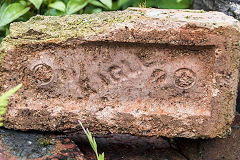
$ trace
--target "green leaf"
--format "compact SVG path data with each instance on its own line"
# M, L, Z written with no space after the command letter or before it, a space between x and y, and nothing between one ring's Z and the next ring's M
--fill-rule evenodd
M97 154L97 145L95 139L95 137L93 137L93 147L96 154Z
M20 0L19 3L21 3L25 8L27 6L27 2L23 0Z
M100 8L96 8L92 10L91 13L97 13L102 12L102 9Z
M0 29L0 31L6 31L6 28L3 26L1 26Z
M104 160L104 153L98 155L97 148L97 144L95 140L95 137L92 137L91 131L90 133L88 129L85 130L85 129L80 120L78 120L78 121L86 135L89 141L91 146L95 153L96 154L97 160Z
M4 126L3 125L3 123L0 123L0 127Z
M99 160L104 160L104 152L101 154L99 154L98 159Z
M48 6L55 9L60 11L65 12L66 7L64 3L61 1L57 1L55 2L48 5Z
M90 14L93 13L101 12L103 9L99 7L93 6L95 5L90 4L90 2L88 3L91 5L87 5L84 9L84 13ZM108 8L102 4L106 9L107 11Z
M48 10L48 15L52 16L56 16L57 15L56 11L58 10L52 8Z
M4 111L0 111L0 115L4 115L6 113L6 109L5 111L3 110Z
M8 5L3 12L0 18L0 27L10 23L26 13L30 10L30 7L25 8L24 6L19 3L13 3L9 5Z
M88 4L88 1L86 0L70 0L67 5L66 13L68 14L72 14L77 12L83 8Z
M38 9L39 9L43 1L44 0L28 0Z
M118 6L117 2L113 2L112 5L111 11L112 10L118 10L119 9Z
M157 0L150 2L150 5L154 5L155 7L159 7L165 9L182 9L189 8L191 4L191 1L189 0Z
M10 32L9 28L6 28L5 34L6 36L10 34Z
M119 0L117 5L119 9L121 7L129 1L130 0Z
M60 16L65 15L65 12L64 12L57 10L56 11L56 16Z
M95 153L96 153L95 143L94 145L95 142L96 144L95 139L96 138L92 138L91 132L89 132L88 128L87 130L87 134L86 134L91 146Z
M43 3L44 5L48 5L50 3L48 1L50 0L43 0Z
M1 43L4 37L0 37L0 50L1 48ZM1 57L0 59L1 61ZM0 53L1 53L1 52L0 51Z
M2 44L1 43L4 37L0 37L0 62L1 60L1 50Z
M12 88L8 91L4 93L0 96L0 107L6 107L8 104L8 100L10 97L11 96L18 90L21 88L22 84L17 85L16 87ZM0 111L0 115L3 115L1 113L3 112Z
M101 2L105 5L110 9L112 8L112 0L100 0L100 2Z
M4 107L0 107L0 111L6 112L4 111L6 111L6 108Z
M0 9L0 20L3 15L3 13L7 6L8 5L6 1L5 4L4 2Z
M107 7L100 2L95 0L90 2L89 3L95 6L103 8L108 9Z

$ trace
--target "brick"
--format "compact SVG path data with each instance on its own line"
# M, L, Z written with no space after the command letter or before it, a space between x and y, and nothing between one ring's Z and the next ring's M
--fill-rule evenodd
M239 30L239 22L231 17L218 12L210 12L182 10L136 9L132 8L125 11L113 12L106 12L90 15L75 15L60 17L52 17L38 16L34 17L27 22L19 22L11 24L10 30L11 34L3 40L2 46L1 81L2 91L17 84L22 82L24 86L12 99L4 121L4 127L23 130L57 131L76 132L81 129L77 120L81 120L84 125L96 134L128 134L144 136L158 136L196 138L201 137L205 138L222 137L229 128L234 118L238 78Z
M180 149L183 154L190 160L236 160L240 159L240 149L239 151L240 145L240 124L239 113L236 117L231 129L231 134L228 135L224 138L204 139L206 140L200 139L196 140L188 139L177 139L177 142Z

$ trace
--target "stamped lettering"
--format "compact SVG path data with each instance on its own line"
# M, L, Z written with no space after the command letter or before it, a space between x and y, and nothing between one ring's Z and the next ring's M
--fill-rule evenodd
M174 77L176 87L183 89L188 89L192 87L195 83L196 79L196 73L195 73L190 69L186 68L183 68L179 69L175 72Z

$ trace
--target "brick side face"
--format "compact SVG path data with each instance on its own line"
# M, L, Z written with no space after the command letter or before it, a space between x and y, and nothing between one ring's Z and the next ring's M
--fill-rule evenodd
M239 51L238 46L239 26L238 21L219 12L184 11L149 9L131 9L121 12L110 12L93 15L89 15L62 17L46 17L38 16L25 23L16 23L11 26L11 35L3 41L3 56L1 72L3 78L1 82L2 89L22 82L24 86L22 93L14 96L5 119L5 127L24 130L32 129L46 131L79 131L77 120L79 119L96 133L104 134L113 133L126 133L136 135L148 136L185 137L190 138L223 136L228 129L234 117L236 93L238 80L238 57ZM224 23L225 19L229 23Z

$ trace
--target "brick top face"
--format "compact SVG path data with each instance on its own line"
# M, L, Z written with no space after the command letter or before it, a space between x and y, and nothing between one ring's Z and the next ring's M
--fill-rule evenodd
M2 76L1 86L9 87L21 82L24 84L21 94L15 95L5 118L5 127L26 130L31 129L57 131L78 131L77 119L79 119L97 134L120 133L149 136L156 135L170 137L185 137L190 138L223 136L230 126L234 116L234 112L238 77L238 56L239 52L238 41L239 34L238 27L238 21L221 13L186 10L175 10L141 9L132 8L122 12L107 12L91 15L52 17L37 16L26 22L19 22L11 25L11 34L3 42L3 55L1 72Z

